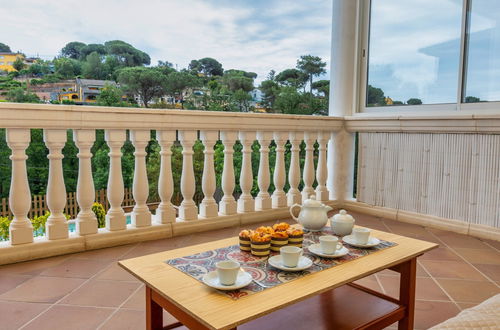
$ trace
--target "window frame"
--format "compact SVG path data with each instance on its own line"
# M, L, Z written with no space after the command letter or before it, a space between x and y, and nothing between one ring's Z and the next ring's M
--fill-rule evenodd
M358 33L358 58L357 65L358 69L357 82L356 113L383 113L387 114L422 113L438 111L450 111L461 112L471 111L494 112L498 113L500 109L500 101L489 101L473 103L468 103L462 102L465 90L467 74L468 38L467 32L470 24L470 16L471 0L462 0L462 15L460 37L460 49L458 75L458 82L456 99L454 103L427 104L417 105L405 105L370 107L366 107L366 91L368 83L369 48L370 34L371 5L373 0L359 0L358 5L358 15L360 23Z

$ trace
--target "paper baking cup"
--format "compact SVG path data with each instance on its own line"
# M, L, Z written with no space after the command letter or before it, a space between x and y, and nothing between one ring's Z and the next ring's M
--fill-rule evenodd
M280 251L280 248L288 244L288 238L272 238L271 241L271 245L270 249L273 251L278 252Z
M239 246L242 251L251 251L251 245L250 240L249 238L245 238L239 237Z
M293 246L302 247L303 239L303 235L299 235L301 236L289 236L288 240L288 244L289 246Z
M252 255L259 256L266 256L270 254L270 249L271 243L269 242L251 242L251 251Z

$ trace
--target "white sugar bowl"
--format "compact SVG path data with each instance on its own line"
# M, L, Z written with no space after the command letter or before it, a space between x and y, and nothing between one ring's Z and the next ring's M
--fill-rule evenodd
M351 234L352 230L353 229L355 220L354 219L351 215L347 214L346 210L340 210L340 212L332 217L330 221L331 223L331 227L334 233L339 236L343 236Z

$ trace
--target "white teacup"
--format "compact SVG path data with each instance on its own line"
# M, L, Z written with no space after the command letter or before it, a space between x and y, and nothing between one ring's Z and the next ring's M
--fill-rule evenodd
M238 273L240 269L240 263L230 260L226 260L215 263L216 265L219 281L223 285L233 285L236 281Z
M319 237L321 251L326 254L333 254L338 250L342 249L342 245L339 241L337 237L330 235L325 235Z
M292 268L297 266L298 264L299 259L303 252L302 248L297 247L293 246L285 246L280 248L280 253L282 258L283 266Z
M361 227L358 227L353 229L353 233L354 239L356 242L356 243L364 245L368 243L371 231L370 229Z

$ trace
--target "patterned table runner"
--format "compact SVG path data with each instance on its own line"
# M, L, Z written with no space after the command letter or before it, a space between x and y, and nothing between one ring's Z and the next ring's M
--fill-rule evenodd
M186 274L200 281L205 274L210 272L216 270L215 264L220 261L229 259L234 260L239 262L244 270L250 273L255 281L244 288L237 290L228 291L216 290L230 297L236 299L279 285L316 272L336 266L373 253L396 245L396 243L380 240L381 242L375 247L363 249L354 247L344 242L342 243L349 251L348 255L338 258L322 258L309 252L307 247L312 244L319 242L319 236L324 235L333 235L329 227L321 232L306 232L304 235L304 255L313 261L313 266L303 271L293 272L289 272L277 269L268 264L267 257L258 257L254 256L249 252L241 251L238 245L234 245L179 258L167 260L165 262ZM271 251L271 257L280 253Z

